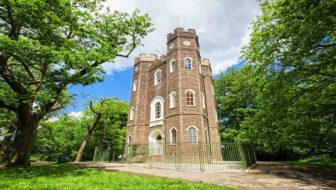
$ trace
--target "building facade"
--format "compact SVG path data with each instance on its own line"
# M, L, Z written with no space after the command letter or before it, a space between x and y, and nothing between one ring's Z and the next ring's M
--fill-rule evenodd
M160 57L153 54L141 54L135 59L130 104L130 109L127 127L126 145L136 145L147 147L149 155L154 155L158 157L166 158L178 150L179 145L188 144L194 145L199 144L220 143L216 106L212 81L212 73L210 63L208 59L201 59L198 38L194 29L185 30L182 28L176 28L174 32L167 35L167 54Z

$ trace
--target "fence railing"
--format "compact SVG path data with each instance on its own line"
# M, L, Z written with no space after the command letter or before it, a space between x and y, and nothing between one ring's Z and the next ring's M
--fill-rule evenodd
M216 143L204 144L200 143L196 144L178 143L173 145L160 143L161 144L133 144L125 146L125 150L124 152L117 147L104 148L96 147L93 161L114 162L141 163L153 167L168 168L172 168L184 170L209 171L231 171L244 170L252 165L256 163L256 157L253 145L238 143L228 143L214 144Z

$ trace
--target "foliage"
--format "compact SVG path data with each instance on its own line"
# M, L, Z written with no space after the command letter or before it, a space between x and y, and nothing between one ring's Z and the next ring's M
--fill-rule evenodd
M13 148L11 164L16 165L28 164L31 150L38 124L42 119L65 106L71 99L71 95L66 88L72 85L86 85L103 80L102 63L112 63L116 57L127 57L140 44L140 40L152 30L149 15L140 15L138 9L131 14L119 12L112 12L104 6L104 0L56 0L52 1L34 0L27 1L23 0L0 0L0 107L15 112L16 116L17 134L13 142Z
M295 161L290 161L284 163L286 163L295 166L323 166L328 167L332 166L336 167L336 159L331 157L327 155L318 155L320 156L316 156L305 158L307 159L302 159Z
M58 121L46 121L41 123L38 129L38 137L33 149L33 160L57 161L61 155L66 155L70 161L75 159L78 149L78 148L85 133L85 128L82 127L81 119L65 115L63 116L57 117Z
M203 190L218 189L235 189L231 188L201 183L193 183L159 177L141 175L106 171L82 168L67 164L61 165L54 165L38 166L26 168L20 167L7 169L0 172L0 189L76 189L137 189L142 190L153 189L170 189L174 190L187 189L199 189Z
M238 71L224 73L216 82L217 92L224 88L233 93L228 96L221 92L216 99L220 102L218 110L224 110L220 118L229 118L223 121L239 121L234 123L222 122L225 127L236 127L234 133L230 130L224 132L225 136L233 136L237 140L254 142L259 150L269 154L278 155L283 154L283 158L302 158L312 155L328 154L335 157L336 147L336 90L336 45L335 41L336 35L336 1L322 0L302 0L298 1L282 0L262 0L260 5L262 13L252 25L251 41L243 51L243 57L248 64Z
M59 119L55 121L47 121L43 122L38 130L38 138L33 150L33 156L35 160L58 161L59 156L63 155L67 156L69 161L73 161L75 158L80 145L86 133L86 128L94 122L94 115L90 109L85 109L82 116L78 118L65 115L57 117ZM124 102L117 99L112 99L107 99L101 107L99 103L94 103L94 109L102 113L102 117L89 142L84 152L83 160L92 160L94 152L94 148L97 146L112 147L118 145L123 148L124 141L126 133L126 126L128 109L128 105Z

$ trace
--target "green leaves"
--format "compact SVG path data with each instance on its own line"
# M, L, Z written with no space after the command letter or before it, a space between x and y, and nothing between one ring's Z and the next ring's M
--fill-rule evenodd
M336 1L320 0L302 0L298 1L282 0L262 0L261 5L262 13L252 25L251 41L248 46L243 49L243 56L247 62L247 66L242 67L239 71L235 71L224 74L216 81L216 87L219 94L216 100L220 103L218 108L222 118L227 118L222 121L225 128L230 128L222 135L232 134L233 127L236 131L232 137L237 140L254 142L258 145L259 150L275 154L282 154L292 158L296 155L303 156L314 154L334 154L336 150L335 137L336 99L336 45L335 41L336 35ZM224 94L227 90L230 94Z
M118 12L103 11L104 7L101 1L74 1L66 0L46 1L36 0L28 1L0 0L0 45L1 61L0 73L6 72L10 74L8 79L2 80L3 86L7 86L17 93L19 87L25 90L18 96L27 95L30 102L38 102L42 106L54 106L62 96L61 92L69 85L87 85L97 81L101 81L103 72L101 64L107 62L112 62L118 56L128 56L136 46L141 45L140 40L152 30L149 15L140 15L138 9L130 15L126 13ZM16 85L10 85L9 81L15 81Z

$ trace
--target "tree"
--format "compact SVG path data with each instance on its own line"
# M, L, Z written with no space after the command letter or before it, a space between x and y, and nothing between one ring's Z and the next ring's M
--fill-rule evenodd
M302 0L298 1L282 0L260 0L260 6L262 13L252 25L251 39L247 47L243 49L243 57L248 63L238 71L230 72L220 76L216 83L220 113L222 118L228 118L223 122L226 127L235 127L234 134L229 130L224 131L224 136L229 136L236 140L254 142L257 146L259 153L266 153L284 156L277 159L292 159L314 155L327 154L335 156L336 148L336 98L336 45L335 41L336 33L336 1L320 0Z
M106 144L109 146L124 144L125 132L125 128L127 120L128 110L128 106L125 102L114 99L103 99L95 104L90 103L90 109L85 111L84 115L82 119L82 125L85 125L87 131L83 139L78 152L75 162L80 162L85 148L87 144L90 140L92 135L98 131L98 135L100 140L97 144L102 145ZM113 133L109 133L110 130ZM123 129L121 131L118 129Z
M244 120L248 117L252 116L255 110L255 88L254 86L256 78L251 74L253 72L252 67L244 66L239 69L229 68L225 73L221 73L219 77L214 80L216 98L218 115L220 123L220 128L222 132L222 139L231 141L234 140L238 140L237 136L241 131L241 125Z
M71 97L66 87L73 85L87 85L103 79L103 71L101 65L107 62L112 62L117 56L126 57L131 53L145 35L152 30L150 20L147 15L140 15L137 10L131 15L119 12L111 12L103 6L103 0L89 0L85 1L75 0L60 0L50 1L34 0L30 1L12 0L0 0L0 108L11 110L16 116L16 134L12 144L13 150L10 165L28 165L32 147L35 140L38 123L47 115L58 110L68 103Z

